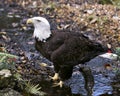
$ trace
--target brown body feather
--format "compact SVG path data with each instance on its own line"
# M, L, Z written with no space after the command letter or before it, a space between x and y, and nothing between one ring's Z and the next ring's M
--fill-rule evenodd
M55 32L53 33L52 33L51 37L49 37L45 42L39 41L36 37L36 42L35 46L38 51L45 57L51 61L53 62L56 74L57 73L59 73L60 79L64 80L70 78L72 74L73 65L74 66L78 64L84 64L84 63L89 61L93 58L105 52L107 52L107 48L104 48L101 44L94 42L90 40L82 34L74 32L75 33L65 32Z

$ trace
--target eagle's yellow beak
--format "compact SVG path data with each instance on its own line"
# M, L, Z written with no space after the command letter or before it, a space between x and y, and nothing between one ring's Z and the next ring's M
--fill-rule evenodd
M29 24L33 23L33 20L32 19L28 19L26 23Z

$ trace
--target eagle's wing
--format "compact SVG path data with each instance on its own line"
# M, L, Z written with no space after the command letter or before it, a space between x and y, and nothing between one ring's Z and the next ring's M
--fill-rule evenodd
M64 41L64 43L60 45L57 49L52 52L51 56L51 60L54 62L64 63L69 64L67 63L72 64L74 63L74 65L78 63L84 63L88 61L96 56L100 54L100 52L105 51L102 48L102 46L97 46L100 44L95 44L95 43L90 41L89 39L88 41L88 38L81 37L79 38L75 36L75 37L73 36L72 38L68 38L68 39Z
M78 46L78 42L75 42L80 39L76 38L69 38L63 41L65 42L61 44L57 49L52 52L51 56L51 60L56 63L59 63L57 62L61 63L65 63L71 61L75 61L78 55L77 51L81 48ZM80 48L77 48L78 47Z

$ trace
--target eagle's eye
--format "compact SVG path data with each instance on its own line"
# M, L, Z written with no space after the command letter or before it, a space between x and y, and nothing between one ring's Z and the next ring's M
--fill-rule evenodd
M36 20L37 22L41 22L41 20Z

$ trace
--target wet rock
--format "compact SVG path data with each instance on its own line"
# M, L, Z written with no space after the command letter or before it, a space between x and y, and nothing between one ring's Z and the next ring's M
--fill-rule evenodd
M106 53L101 55L100 55L93 59L87 63L85 64L88 66L94 71L97 72L102 72L102 73L107 70L105 69L106 67L105 68L106 64L110 64L112 67L112 63L117 60L117 55L112 53Z

